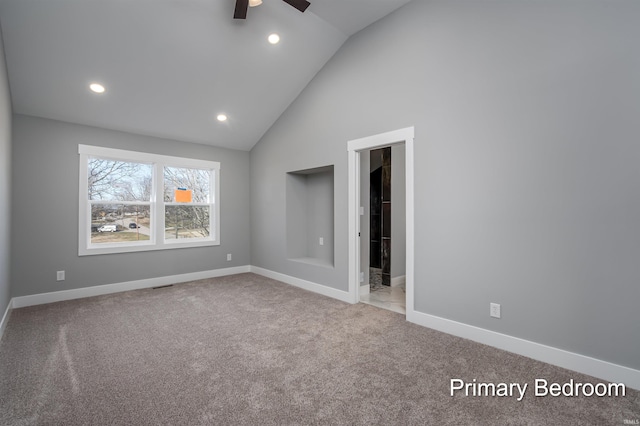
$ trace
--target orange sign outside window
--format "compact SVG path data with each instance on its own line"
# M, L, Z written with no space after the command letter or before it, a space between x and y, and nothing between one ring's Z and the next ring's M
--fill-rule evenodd
M192 192L191 190L183 189L177 189L174 191L175 197L175 202L188 203L192 202Z

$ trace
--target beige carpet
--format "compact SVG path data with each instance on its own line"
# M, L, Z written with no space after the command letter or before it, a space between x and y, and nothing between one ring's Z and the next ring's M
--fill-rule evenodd
M0 345L0 424L95 425L289 425L323 424L342 425L486 425L509 424L544 425L620 425L640 418L640 393L627 389L627 397L536 397L530 388L521 402L509 397L449 396L452 377L476 382L532 384L537 377L560 383L569 381L598 383L595 379L408 323L401 315L362 304L350 305L250 273L155 289L142 290L14 310Z

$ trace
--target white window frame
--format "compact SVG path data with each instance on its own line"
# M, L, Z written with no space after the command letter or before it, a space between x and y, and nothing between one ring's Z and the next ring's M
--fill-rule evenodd
M214 246L220 245L220 162L188 158L177 157L79 144L78 149L80 166L79 181L79 234L78 252L79 256L184 248ZM88 157L96 157L120 161L152 164L153 182L152 196L149 203L152 228L150 240L137 242L91 244L91 203L88 197ZM165 239L165 205L176 205L181 203L164 202L164 166L179 168L205 169L211 171L212 184L210 186L210 199L208 204L198 203L188 203L195 206L202 205L210 206L211 212L210 237L195 238ZM127 202L115 201L109 204L127 204ZM142 204L137 202L128 204Z

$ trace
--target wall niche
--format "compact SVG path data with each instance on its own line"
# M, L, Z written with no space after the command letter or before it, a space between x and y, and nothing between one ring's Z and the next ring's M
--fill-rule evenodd
M291 260L311 264L330 267L334 267L334 165L288 172L286 176L286 219L287 241L287 258Z

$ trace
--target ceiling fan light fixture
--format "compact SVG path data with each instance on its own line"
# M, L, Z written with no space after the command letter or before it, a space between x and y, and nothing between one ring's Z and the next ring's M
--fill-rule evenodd
M247 18L247 11L249 7L253 7L258 6L262 4L262 0L236 0L234 12L234 19L243 19L243 20ZM292 6L301 12L304 12L310 5L309 0L285 0L283 1Z

